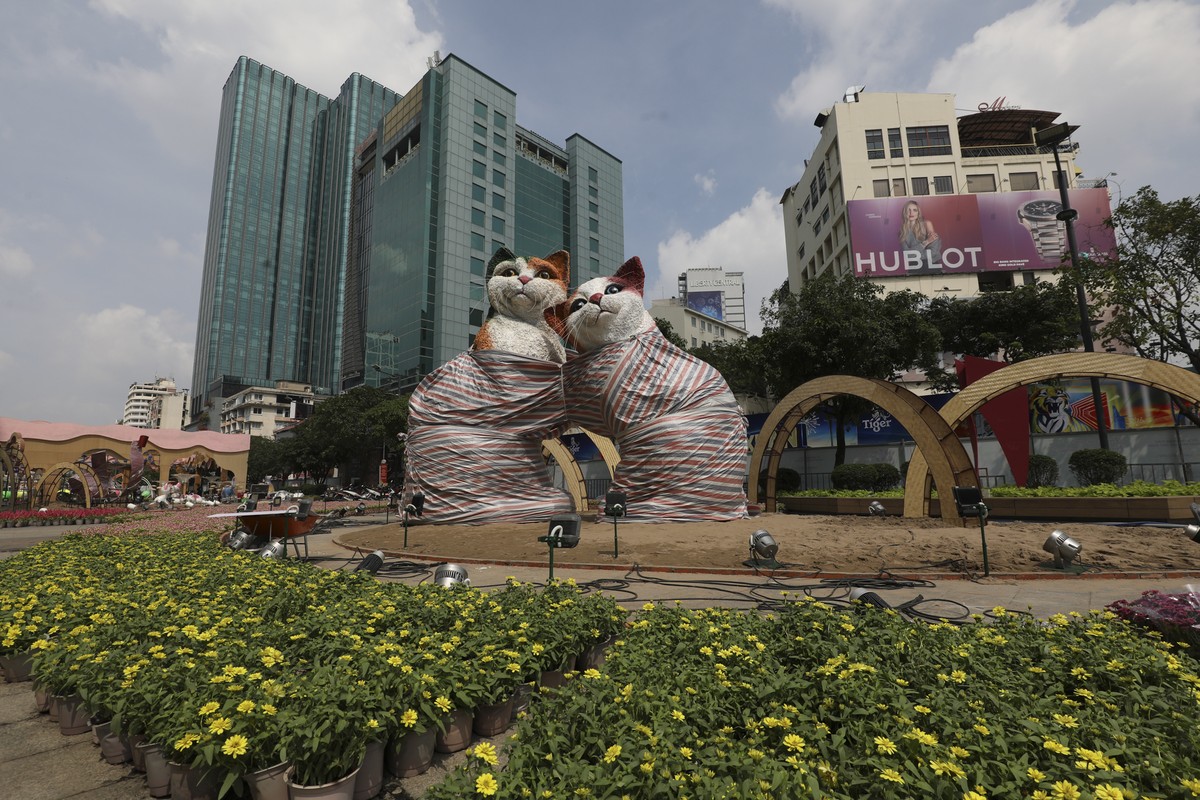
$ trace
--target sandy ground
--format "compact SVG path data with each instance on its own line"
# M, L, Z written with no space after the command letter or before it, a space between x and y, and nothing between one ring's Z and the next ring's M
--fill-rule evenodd
M983 572L982 536L976 521L964 527L948 527L939 519L920 518L799 515L779 513L734 522L661 524L618 522L616 559L612 521L584 521L578 548L555 550L555 564L588 564L745 570L750 534L763 528L780 544L777 559L792 571L828 574L974 574ZM1182 527L1117 526L1096 524L988 521L985 531L990 573L1044 573L1051 556L1041 548L1052 531L1061 530L1083 546L1077 561L1090 572L1119 573L1200 572L1200 543L1189 541ZM336 535L339 544L368 551L380 549L393 556L509 562L547 562L548 547L536 539L547 533L547 525L531 524L471 526L409 525L407 549L402 524L389 524L359 531L344 530Z

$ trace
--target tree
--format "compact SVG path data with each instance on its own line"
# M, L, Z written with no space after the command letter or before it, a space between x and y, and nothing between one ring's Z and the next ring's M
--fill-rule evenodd
M658 318L653 318L663 336L670 342L681 349L688 350L688 345L684 338L674 330L672 325L669 321Z
M821 376L839 374L894 381L906 369L935 370L940 344L938 329L922 315L924 297L909 290L885 294L881 286L848 274L838 278L826 272L793 294L786 283L763 303L761 315L764 323L760 365L773 396L779 399L804 382ZM845 456L845 424L867 406L857 398L839 397L826 404L837 423L837 450L834 464L842 464Z
M372 483L383 448L397 445L396 434L407 427L407 398L400 398L380 388L360 386L317 404L310 418L299 426L291 455L298 469L309 473L312 478L323 482L334 467L345 467L350 478Z
M1099 331L1101 337L1128 345L1145 358L1165 361L1185 359L1194 370L1200 371L1200 317L1197 300L1200 296L1200 196L1167 202L1161 201L1155 191L1147 185L1119 205L1107 222L1115 230L1117 241L1116 255L1081 258L1081 270L1085 287L1097 305L1111 307L1114 315Z
M928 302L925 318L939 330L944 351L984 358L998 356L1008 363L1075 349L1079 343L1079 317L1072 281L1065 279L1056 284L1040 281L1007 291L988 292L971 299L937 297ZM929 374L931 382L937 388L952 390L958 386L953 373L938 370L942 374Z
M763 360L761 341L759 337L753 336L745 339L704 343L692 351L693 355L708 363L719 371L735 394L762 397L770 397L770 389L762 366Z

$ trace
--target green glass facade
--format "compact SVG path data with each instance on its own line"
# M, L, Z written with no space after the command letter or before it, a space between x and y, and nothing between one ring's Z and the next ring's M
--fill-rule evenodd
M621 162L575 133L562 148L516 125L516 94L456 57L448 56L403 96L355 72L332 100L251 59L240 57L225 85L220 116L192 384L192 427L216 429L221 400L248 387L286 380L309 384L319 396L364 383L410 389L427 373L467 349L486 312L483 266L502 244L523 255L544 255L562 248L572 253L572 284L609 272L624 260Z

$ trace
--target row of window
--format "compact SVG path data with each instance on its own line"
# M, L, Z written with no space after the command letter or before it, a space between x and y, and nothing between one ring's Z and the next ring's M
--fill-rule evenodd
M873 181L873 193L875 197L907 196L911 188L911 195L930 195L930 182L928 177L914 177L907 179L900 177L887 179L878 179ZM1013 172L1005 178L1011 191L1030 191L1042 189L1038 172ZM965 187L969 193L989 193L998 191L995 175L991 173L967 174ZM956 193L952 176L935 176L933 180L933 190L935 194L951 194ZM1053 188L1057 189L1062 173L1056 171L1053 175Z
M904 132L908 147L908 155L913 158L920 157L951 155L952 151L949 126L944 125L906 127ZM884 129L867 129L865 133L867 156L869 160L883 159L889 157L897 159L904 158L904 145L899 128L888 128L887 133L887 146L885 150Z

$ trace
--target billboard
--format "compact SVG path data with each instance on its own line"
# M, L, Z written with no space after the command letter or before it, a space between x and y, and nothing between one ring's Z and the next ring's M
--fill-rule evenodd
M695 292L689 291L686 298L687 307L711 318L724 321L723 304L723 293L719 291L709 291Z
M1004 271L1047 270L1057 268L1068 251L1065 223L1055 217L1063 209L1058 191L1026 191L974 194L884 198L848 201L847 208L854 272L857 277L878 278ZM1114 231L1103 223L1112 215L1106 188L1069 190L1070 205L1078 214L1074 226L1079 254L1112 254L1116 247Z

